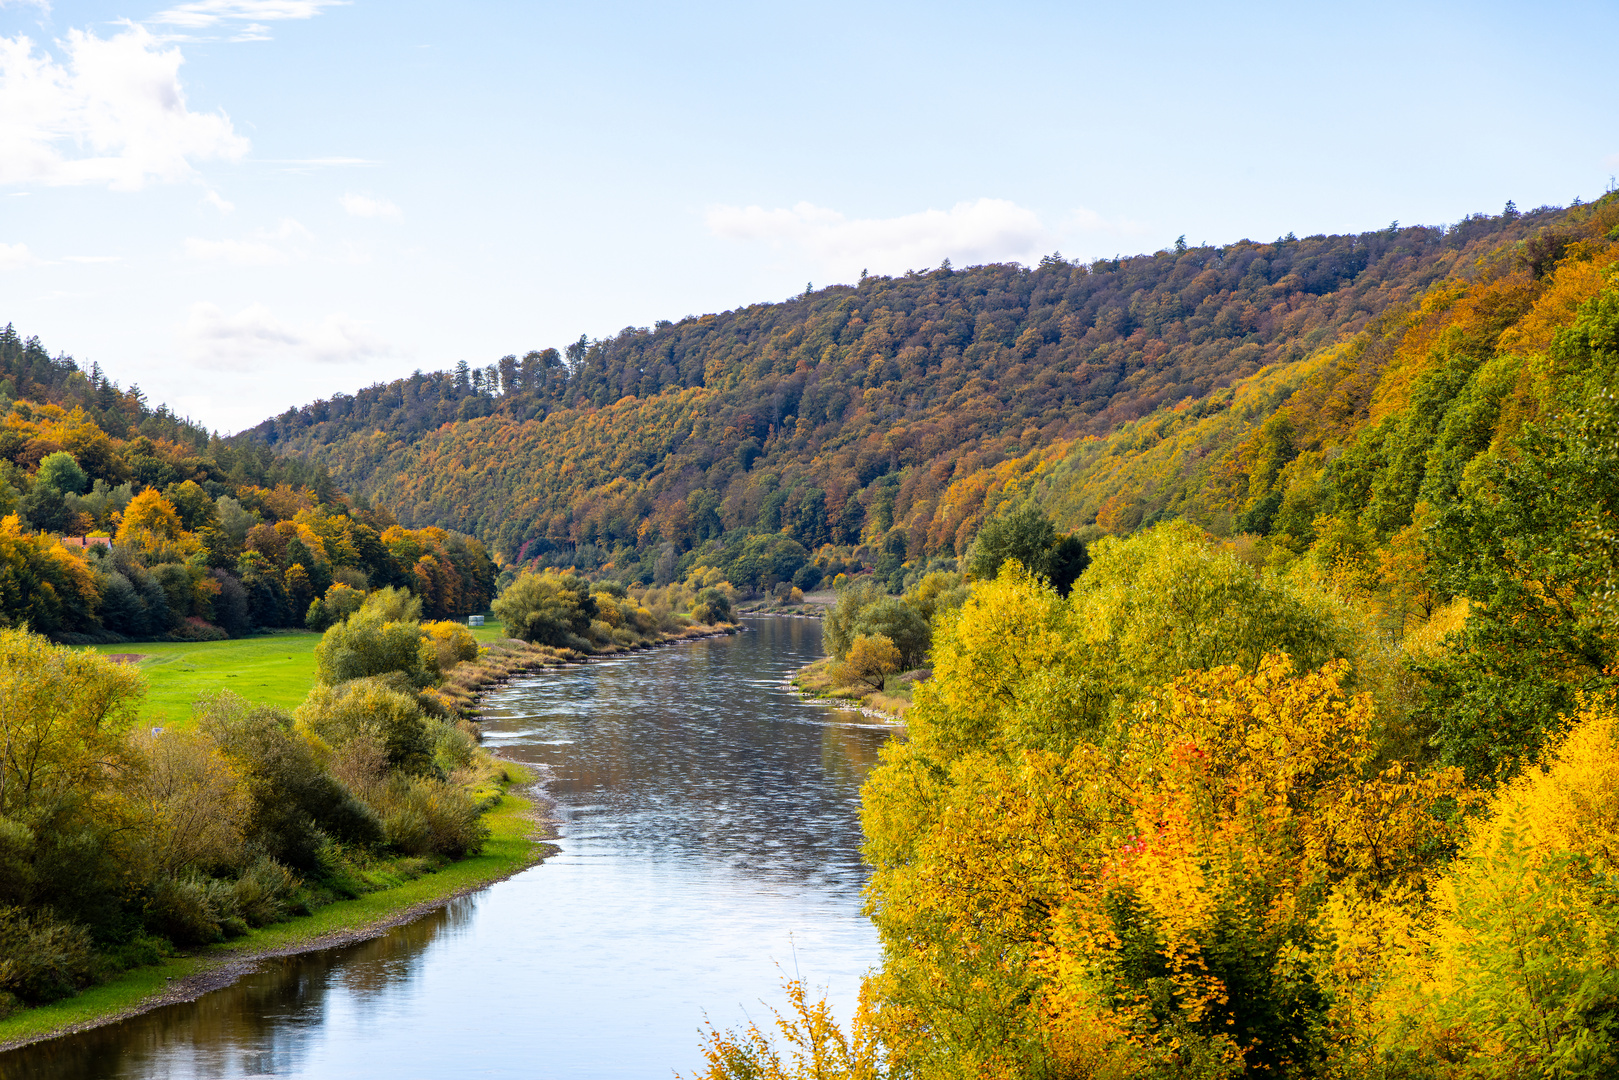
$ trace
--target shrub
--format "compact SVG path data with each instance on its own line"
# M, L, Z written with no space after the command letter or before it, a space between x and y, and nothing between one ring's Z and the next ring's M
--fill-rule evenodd
M289 870L267 857L261 857L231 885L231 896L234 909L249 926L258 927L282 920L289 915L292 898L300 883Z
M460 623L452 621L422 623L421 631L434 656L436 670L442 674L448 671L460 662L475 660L479 652L477 641L469 629Z
M235 765L245 780L251 801L246 832L247 840L281 864L307 870L318 868L318 852L328 838L364 846L380 841L383 829L370 809L321 767L310 744L291 734L292 718L279 709L251 704L226 690L198 701L195 714L199 727Z
M901 653L892 640L882 634L870 636L858 636L849 649L846 659L835 666L833 673L837 682L843 685L866 684L877 690L882 690L887 675L900 670Z
M92 958L90 937L85 928L57 921L41 913L31 913L19 907L0 907L0 990L31 1004L47 1002L70 995L90 980Z
M556 647L580 647L597 613L597 603L586 580L576 575L526 574L516 580L492 605L492 610L504 623L509 633L520 639Z
M155 884L147 901L144 913L148 927L181 946L217 942L227 936L227 930L242 924L235 910L233 893L230 884L218 880L192 877L183 879L165 878Z
M131 772L127 791L141 822L136 834L140 856L146 873L168 877L195 868L205 869L238 864L241 857L244 830L249 811L247 794L228 759L212 740L200 734L176 732L140 732L131 741L141 766Z
M470 725L464 721L453 723L440 721L428 723L433 749L433 762L440 771L447 775L471 765L476 755L477 742Z
M417 621L385 620L372 611L363 609L347 621L330 627L316 647L317 677L322 684L333 685L354 679L400 671L413 685L424 686L431 682L436 652L422 640L420 626Z
M416 856L434 854L455 858L481 850L488 831L480 818L478 806L464 790L434 778L406 776L395 774L376 790L376 796L388 843L403 854Z
M377 740L384 748L390 767L418 773L431 769L433 743L427 728L427 720L416 695L380 676L350 680L336 686L316 685L294 714L298 731L316 736L328 747L340 747L362 735Z

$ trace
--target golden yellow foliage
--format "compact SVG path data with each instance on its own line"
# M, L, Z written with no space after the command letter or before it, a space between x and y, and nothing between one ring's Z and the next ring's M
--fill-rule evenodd
M882 690L886 676L900 670L900 653L893 641L884 634L858 635L851 644L847 657L833 668L832 674L837 683L844 686L860 684Z
M466 625L453 621L423 622L421 629L424 640L431 649L435 658L437 669L440 673L446 673L458 663L478 658L479 647L476 640Z
M1613 902L1612 883L1619 855L1619 721L1612 701L1591 701L1541 768L1528 770L1492 797L1487 815L1434 890L1431 911L1413 902L1402 912L1382 911L1379 918L1392 927L1403 918L1416 929L1399 928L1383 946L1383 961L1366 963L1381 990L1365 1004L1367 1052L1442 1066L1446 1076L1483 1078L1505 1076L1607 1077L1619 1070L1619 1039L1610 1019L1619 1002L1619 914Z

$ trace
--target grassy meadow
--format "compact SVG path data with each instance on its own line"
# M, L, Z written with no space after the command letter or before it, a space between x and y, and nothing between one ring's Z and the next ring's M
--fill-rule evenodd
M138 663L148 682L148 691L140 712L143 723L186 729L191 725L192 704L199 695L227 688L251 701L292 709L304 700L315 680L315 647L322 635L305 631L283 631L261 636L210 642L137 642L92 647L92 651L105 655L140 655ZM504 638L503 625L492 618L471 632L481 645Z

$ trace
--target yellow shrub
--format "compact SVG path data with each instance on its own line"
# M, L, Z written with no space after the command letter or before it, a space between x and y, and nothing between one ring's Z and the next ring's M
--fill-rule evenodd
M459 662L477 659L479 648L475 638L467 627L455 621L424 622L421 628L424 640L431 648L436 659L438 670L442 673L447 672Z

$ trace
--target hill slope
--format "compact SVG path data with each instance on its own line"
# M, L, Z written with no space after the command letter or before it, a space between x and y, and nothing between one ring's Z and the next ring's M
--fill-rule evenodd
M961 554L989 509L1035 487L1063 524L1123 531L1161 516L1188 515L1217 530L1269 531L1281 505L1262 504L1294 459L1313 460L1399 408L1429 358L1416 344L1442 332L1450 310L1491 307L1478 332L1497 333L1533 307L1576 240L1590 260L1606 249L1610 200L1590 206L1471 217L1455 225L1178 250L1080 266L1052 256L1033 269L1010 265L935 270L829 288L788 301L623 331L608 340L508 357L486 368L422 374L286 412L246 436L329 468L336 482L387 505L403 522L461 528L482 537L503 560L612 565L619 574L652 580L660 562L743 533L785 534L812 551L822 544L901 543L908 558ZM1270 453L1244 440L1284 405L1293 418L1285 446Z

